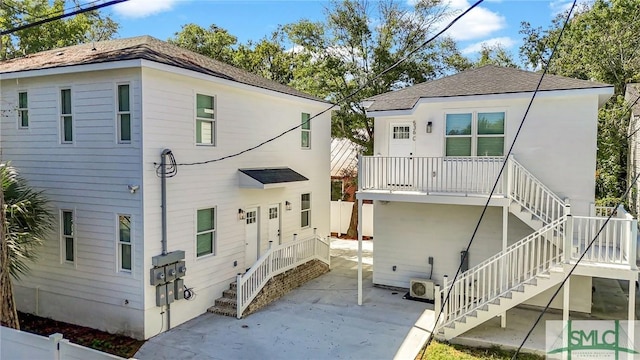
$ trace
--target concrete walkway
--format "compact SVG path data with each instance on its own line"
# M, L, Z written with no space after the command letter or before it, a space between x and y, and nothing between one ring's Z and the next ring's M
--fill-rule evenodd
M365 249L364 284L364 305L357 306L357 241L332 240L332 271L295 290L263 309L241 320L207 313L147 341L135 356L138 359L315 359L392 359L401 347L417 352L413 347L418 346L422 335L409 332L426 309L432 309L432 305L402 299L404 293L372 287L372 242L364 242Z

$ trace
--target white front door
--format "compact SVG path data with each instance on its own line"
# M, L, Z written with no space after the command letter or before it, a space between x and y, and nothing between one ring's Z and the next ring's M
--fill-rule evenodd
M268 206L268 240L272 241L271 245L277 245L281 243L280 224L280 204L273 204Z
M251 208L245 210L245 234L246 238L245 255L245 267L248 268L254 264L258 258L258 228L259 230L258 221L258 208Z
M413 177L412 171L413 167L414 140L415 136L413 123L409 122L404 122L400 123L390 123L389 153L388 166L390 170L387 185L404 187L411 186Z

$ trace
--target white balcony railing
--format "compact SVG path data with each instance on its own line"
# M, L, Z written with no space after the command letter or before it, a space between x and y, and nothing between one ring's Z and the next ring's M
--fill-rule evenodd
M486 195L490 194L505 158L501 157L397 157L363 156L360 160L359 176L360 190L415 191L430 194ZM501 178L493 195L506 195L504 184Z

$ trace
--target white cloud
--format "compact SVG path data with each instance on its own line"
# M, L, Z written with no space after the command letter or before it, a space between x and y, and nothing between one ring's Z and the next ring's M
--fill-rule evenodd
M559 14L563 13L571 8L573 1L569 0L554 0L549 3L549 7L551 8L552 14L550 14L554 17Z
M171 10L178 0L131 0L126 2L118 4L113 7L114 11L119 15L130 18L141 18Z
M466 55L476 53L481 50L483 45L486 46L490 46L501 45L505 49L509 48L515 44L515 40L508 37L496 37L498 38L493 38L478 42L468 46L462 49L461 52Z
M486 37L493 33L506 27L506 19L499 14L482 7L476 7L464 16L445 33L455 40L462 41L476 39ZM471 6L467 0L450 0L449 4L449 8L459 13L466 10ZM450 20L445 21L447 24Z

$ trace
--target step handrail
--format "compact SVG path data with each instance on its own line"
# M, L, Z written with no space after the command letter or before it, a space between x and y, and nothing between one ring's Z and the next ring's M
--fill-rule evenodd
M559 219L531 234L499 253L461 274L455 282L445 283L443 287L436 295L436 310L443 309L441 322L439 326L444 326L491 302L506 292L510 291L533 279L537 275L548 271L563 260L563 250L558 246L552 246L548 239L554 236L564 241L566 228L567 216L563 216ZM442 309L441 301L449 294L448 301Z
M510 156L509 176L510 182L508 186L509 198L524 207L546 224L555 220L566 214L565 209L565 202L514 158Z
M330 244L323 238L314 233L312 236L291 242L271 247L259 258L245 274L238 274L236 280L236 315L239 320L243 313L259 293L269 280L278 275L314 259L320 260L330 266Z

